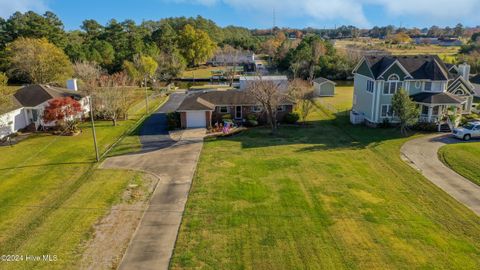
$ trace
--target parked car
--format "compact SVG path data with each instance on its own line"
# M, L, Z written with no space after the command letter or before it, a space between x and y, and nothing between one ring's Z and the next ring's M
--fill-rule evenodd
M462 139L466 141L470 140L472 138L480 138L480 121L476 121L478 122L470 122L461 127L453 129L453 133L456 138Z

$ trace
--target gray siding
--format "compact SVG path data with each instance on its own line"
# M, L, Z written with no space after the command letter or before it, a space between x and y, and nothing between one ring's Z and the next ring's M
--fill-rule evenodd
M403 81L405 78L407 76L399 66L397 63L396 63L385 72L381 77L383 77L386 81L390 75L395 74L399 76L401 81Z
M373 121L372 112L373 101L374 93L367 92L366 87L367 89L367 84L368 78L365 77L359 74L355 74L354 79L354 101L353 110L359 113L363 113L367 119Z
M330 82L326 82L322 84L314 83L314 92L315 96L334 96L335 92L335 84Z

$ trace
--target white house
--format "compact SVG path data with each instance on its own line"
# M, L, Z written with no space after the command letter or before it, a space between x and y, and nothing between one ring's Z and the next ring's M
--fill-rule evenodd
M43 112L50 100L61 97L71 97L79 102L81 105L85 116L89 111L89 104L90 100L88 96L76 91L76 89L72 90L53 86L36 84L23 87L16 91L11 98L12 98L12 104L9 108L5 108L0 116L0 138L2 138L16 132L29 126L33 128L37 129L41 126L51 126L51 123L44 123L42 119Z

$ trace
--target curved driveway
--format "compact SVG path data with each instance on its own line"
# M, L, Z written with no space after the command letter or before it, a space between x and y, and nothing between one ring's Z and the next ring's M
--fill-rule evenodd
M402 146L401 150L402 158L411 166L421 172L426 178L473 211L480 216L480 187L452 170L441 162L438 157L438 150L443 146L447 144L458 143L462 143L462 141L456 139L449 135L442 134L440 135L436 134L419 138L409 141Z
M120 265L119 269L167 269L172 254L188 196L192 180L203 144L205 129L189 130L184 131L179 141L174 141L168 134L166 113L175 110L186 95L179 93L174 93L164 105L145 122L141 130L140 140L142 144L142 152L133 154L108 158L102 163L101 168L131 169L148 172L155 175L159 178L159 182L152 196L149 206L142 219L129 245Z

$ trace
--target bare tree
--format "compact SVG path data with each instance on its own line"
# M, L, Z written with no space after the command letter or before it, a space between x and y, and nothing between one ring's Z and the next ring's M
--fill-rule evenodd
M314 96L313 89L312 85L308 82L304 80L299 79L295 79L289 83L289 96L295 101L296 105L296 109L299 113L300 119L305 126L306 120L309 114L311 113L315 106L314 101Z
M110 75L104 75L99 78L99 89L96 94L98 104L97 106L104 117L111 120L116 127L119 118L128 119L128 110L132 104L132 90L127 85L129 81L128 76L123 72Z
M98 86L98 81L101 75L102 75L102 71L100 67L97 63L93 62L85 61L80 61L73 64L74 76L79 79L80 79L83 84L80 89L84 91L89 95L95 92L95 91Z
M225 46L217 51L216 60L221 63L221 64L225 69L227 72L228 81L230 82L230 86L232 85L236 75L236 66L238 65L239 59L240 56L242 52L239 50L229 45L225 45ZM228 68L229 66L232 67L230 71Z
M259 76L259 80L252 81L248 86L247 89L248 94L255 98L257 102L261 104L266 112L268 121L271 127L272 134L276 134L277 130L277 117L278 107L281 103L281 101L288 97L281 91L279 84L273 81L263 80L261 76Z
M320 57L324 56L326 52L326 48L324 44L319 40L317 40L313 42L312 47L312 55L310 64L309 75L309 81L312 82L314 78L315 72L315 67L319 65Z

